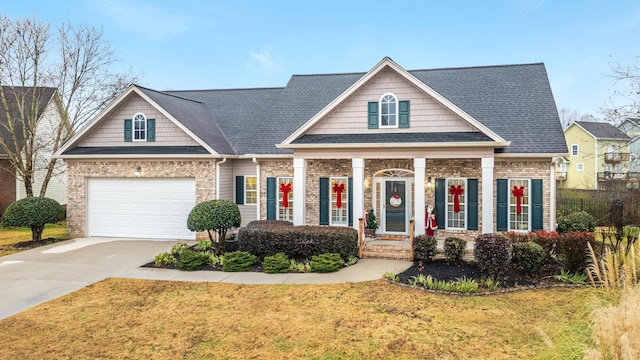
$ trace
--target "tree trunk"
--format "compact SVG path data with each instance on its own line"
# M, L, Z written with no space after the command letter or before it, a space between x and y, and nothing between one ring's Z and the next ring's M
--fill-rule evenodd
M42 239L42 234L44 229L44 225L33 225L31 226L32 234L32 241L36 242L40 242Z
M40 191L40 197L45 197L46 195L46 191L54 170L57 159L53 158L55 159L51 159L47 167L47 172L42 182L42 183Z
M23 182L25 187L26 197L32 197L34 196L32 175L30 174L24 174L23 177Z

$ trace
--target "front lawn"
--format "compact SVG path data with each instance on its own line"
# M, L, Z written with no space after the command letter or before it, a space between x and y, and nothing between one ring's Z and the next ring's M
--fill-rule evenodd
M42 242L37 244L31 243L31 228L18 228L12 227L8 228L0 226L0 256L8 255L14 253L50 243L56 241L64 240L68 239L66 227L66 222L61 222L54 224L49 224L45 225L45 229L42 235Z
M457 359L581 359L590 340L588 325L592 301L597 291L591 288L534 290L507 294L469 297L435 294L399 286L380 280L370 282L326 285L253 285L156 281L124 279L108 279L0 321L0 353L2 358L147 359L185 358L190 359L414 359L418 358Z

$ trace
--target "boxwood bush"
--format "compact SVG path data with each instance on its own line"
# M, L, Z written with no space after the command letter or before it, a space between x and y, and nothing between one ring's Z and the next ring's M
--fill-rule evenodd
M177 269L185 271L192 271L199 270L206 266L209 260L209 256L204 253L198 252L188 249L183 249L179 254L179 256L175 265Z
M293 226L273 222L269 224L256 223L241 229L238 234L238 242L239 250L248 252L262 258L280 253L287 255L290 259L308 259L315 255L326 253L338 253L341 257L346 259L351 255L357 255L358 248L357 239L357 232L354 228L323 226Z
M59 222L65 219L65 212L60 204L56 200L45 197L28 197L14 202L7 207L2 217L2 225L6 227L30 227L32 232L32 241L41 241L44 228L46 224Z
M435 237L424 235L419 235L414 238L413 247L414 261L425 261L429 262L433 260L433 259L437 253L437 241Z
M475 238L474 255L476 260L481 270L488 272L491 277L496 278L500 276L507 267L511 259L511 248L512 242L507 238L498 234L483 234Z
M559 221L557 226L558 232L562 233L574 231L584 231L593 232L595 229L596 222L593 216L588 213L584 211L580 211L571 213L566 216L562 217Z
M445 258L447 263L453 265L462 263L463 258L465 254L467 242L462 239L454 237L447 237L444 242L444 252Z

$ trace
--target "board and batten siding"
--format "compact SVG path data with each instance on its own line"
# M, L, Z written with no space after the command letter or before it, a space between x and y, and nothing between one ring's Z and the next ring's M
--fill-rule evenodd
M234 199L235 190L235 176L257 176L256 165L252 160L246 159L242 159L238 160L235 160L232 162L233 166L233 179L231 182L232 187L232 191L231 198ZM243 227L247 225L251 221L257 220L257 211L259 204L253 204L249 205L244 204L238 205L241 215L241 226Z
M137 94L131 94L130 97L114 110L94 129L81 140L77 147L125 146L200 146L197 142L155 108ZM155 142L136 141L128 142L124 142L124 120L133 118L136 113L142 113L149 119L156 119L155 138Z
M388 68L372 79L325 118L320 120L307 134L341 134L372 133L372 131L379 133L420 132L466 132L478 130L392 70ZM386 93L391 93L395 95L398 101L410 100L410 128L383 128L372 130L367 127L367 107L369 101L379 101L381 96Z

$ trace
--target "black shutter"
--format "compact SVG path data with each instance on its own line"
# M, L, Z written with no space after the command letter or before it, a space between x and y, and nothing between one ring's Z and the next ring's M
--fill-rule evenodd
M132 142L132 119L125 119L124 122L124 141L127 142Z
M399 101L399 122L398 127L401 128L409 128L410 126L410 104L409 100L404 100L406 101Z
M276 220L276 212L277 208L276 205L277 201L276 182L276 177L267 177L267 193L266 191L267 198L266 204L267 216L267 220Z
M353 189L353 180L352 178L348 178L348 224L349 226L353 226L354 221L353 216L353 193L352 195Z
M236 176L236 182L235 180L236 187L235 194L236 200L236 204L240 205L244 204L244 176Z
M445 183L445 179L440 178L435 180L435 209L437 214L436 218L438 229L444 229L445 227L446 195Z
M146 141L149 142L155 142L155 128L156 120L154 119L147 119L147 137Z
M468 179L467 182L467 230L478 230L478 179Z
M373 129L377 129L378 127L378 102L369 102L368 105L368 128Z
M319 181L319 225L329 225L329 178L320 178Z
M543 199L543 183L541 179L531 179L531 195L532 217L532 222L531 227L532 231L543 230L543 205L542 207Z
M508 202L509 198L508 187L508 179L497 179L496 182L497 191L496 196L497 201L496 218L496 231L508 231Z

